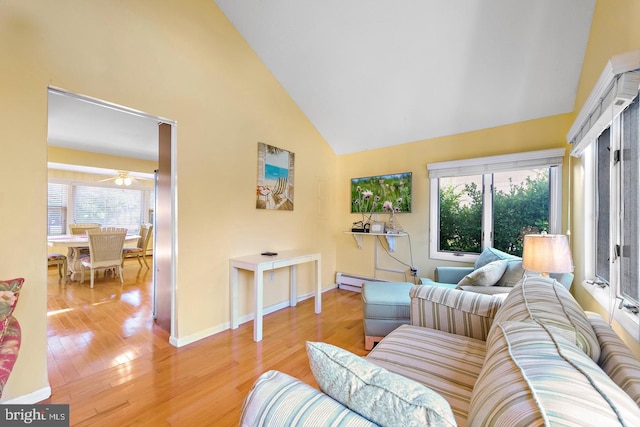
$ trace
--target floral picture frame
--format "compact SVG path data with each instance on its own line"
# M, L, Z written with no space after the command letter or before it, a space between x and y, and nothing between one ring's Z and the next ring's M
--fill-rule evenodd
M412 172L399 173L358 178L351 178L351 213L360 213L364 215L370 215L374 213L388 213L391 208L396 213L406 213L411 212L412 198Z

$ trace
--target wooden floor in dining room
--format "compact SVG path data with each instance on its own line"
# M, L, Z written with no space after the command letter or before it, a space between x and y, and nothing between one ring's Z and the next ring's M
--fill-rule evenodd
M94 287L90 290L88 278L83 285L73 281L66 285L59 279L57 270L50 268L48 278L48 371L52 397L40 403L64 403L70 405L70 426L237 426L243 400L256 378L266 370L277 369L316 386L309 367L305 347L305 341L323 341L345 348L359 355L365 355L360 293L336 289L323 293L323 312L315 316L313 298L300 302L296 308L289 307L265 316L263 342L253 343L253 325L250 321L233 330L228 330L180 348L170 346L168 333L153 323L151 295L152 272L131 259L125 263L124 285L112 277L104 278L101 273Z

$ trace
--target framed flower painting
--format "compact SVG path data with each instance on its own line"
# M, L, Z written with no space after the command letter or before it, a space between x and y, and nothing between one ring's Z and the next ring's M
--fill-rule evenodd
M360 213L364 215L370 215L374 213L406 213L411 212L412 180L412 172L401 173L357 178L351 178L351 213Z

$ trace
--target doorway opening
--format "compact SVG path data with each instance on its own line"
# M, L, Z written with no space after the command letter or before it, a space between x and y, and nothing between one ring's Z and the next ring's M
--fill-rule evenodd
M139 270L136 260L125 261L125 284L121 286L119 281L104 281L104 288L88 290L88 283L58 281L54 293L57 302L49 310L49 323L55 322L54 318L65 313L67 321L77 326L69 336L57 341L58 345L62 342L86 343L86 352L94 352L97 347L108 345L120 346L118 350L113 349L111 363L122 363L139 353L146 345L131 339L139 329L136 324L149 326L149 321L153 323L152 346L170 345L175 327L173 304L175 284L175 229L176 225L175 182L175 122L108 102L72 93L58 88L48 87L48 160L59 168L49 175L55 179L82 185L82 177L92 168L108 174L90 185L110 187L120 184L129 190L137 188L154 196L144 202L140 222L153 222L154 227L151 258L153 267L147 271L144 267ZM122 340L115 339L108 329L92 328L98 322L105 322L103 310L97 319L91 317L91 306L107 306L111 323L117 316L112 313L118 312L122 320L111 324L114 334L121 333ZM82 222L75 206L65 206L66 222ZM86 286L66 308L62 299L79 286ZM144 309L130 311L128 316L122 314L132 307L142 307L150 301L144 299L151 298L149 312ZM68 366L64 369L90 369L86 366ZM99 363L109 363L104 360L93 364L93 368L99 368ZM128 186L121 174L126 171ZM47 283L52 284L52 270ZM152 185L145 185L141 184L148 179ZM59 277L55 270L53 283ZM158 344L157 339L165 340L164 344ZM96 288L103 285L96 281ZM53 350L50 340L49 352ZM85 361L92 358L86 355Z

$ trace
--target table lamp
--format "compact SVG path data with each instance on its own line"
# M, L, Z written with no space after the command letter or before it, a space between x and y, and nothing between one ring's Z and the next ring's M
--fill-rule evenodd
M569 246L568 240L566 235L556 235L543 233L525 235L524 239L523 260L523 269L541 273L543 276L547 276L551 273L566 273L574 270L571 252Z

